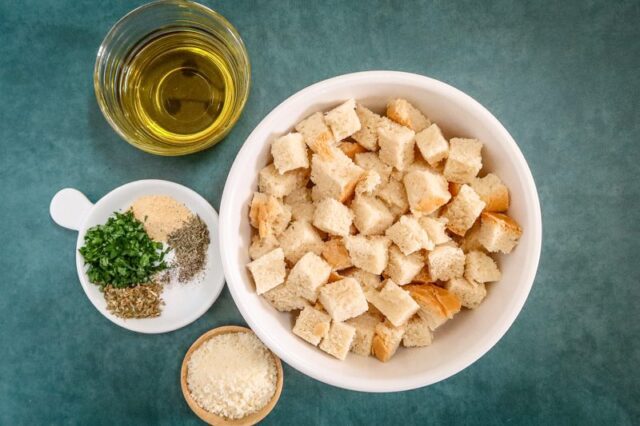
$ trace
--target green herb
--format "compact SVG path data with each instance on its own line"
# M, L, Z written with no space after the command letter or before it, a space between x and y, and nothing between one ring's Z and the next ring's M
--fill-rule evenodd
M85 235L84 245L79 251L88 266L87 274L91 282L100 286L111 285L117 288L131 287L137 284L149 282L154 274L167 268L164 258L167 251L163 251L162 243L151 240L144 228L142 223L136 219L131 211L123 213L115 212L104 225L100 225L90 228Z

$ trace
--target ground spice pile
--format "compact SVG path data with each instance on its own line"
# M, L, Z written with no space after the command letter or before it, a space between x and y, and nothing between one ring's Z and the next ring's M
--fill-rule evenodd
M189 281L205 268L206 260L206 256L210 240L209 231L207 226L198 215L192 215L182 226L168 235L167 244L174 250L175 256L175 262L178 269L178 280L183 283Z
M141 318L156 317L160 315L163 302L160 296L162 291L162 286L154 283L142 284L131 287L118 288L111 285L104 286L104 297L107 304L107 310L118 317L125 318Z
M131 207L134 215L138 220L144 224L145 229L150 237L154 240L166 243L168 235L176 230L189 220L192 215L190 211L185 205L166 195L150 195L138 198Z

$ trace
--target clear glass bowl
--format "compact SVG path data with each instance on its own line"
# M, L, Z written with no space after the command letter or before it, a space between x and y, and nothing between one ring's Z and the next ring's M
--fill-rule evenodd
M173 156L189 154L209 148L225 137L239 118L246 102L250 87L250 65L245 46L238 32L224 17L212 10L195 2L180 0L160 0L142 6L132 11L121 19L112 27L99 48L94 71L94 86L98 104L106 119L115 131L130 144L144 151L158 155ZM225 116L225 121L217 126L215 131L196 141L182 141L178 143L161 139L133 120L120 99L120 89L125 77L129 60L151 39L165 33L171 33L176 31L190 31L206 37L228 64L235 87L235 96L224 107L232 109Z

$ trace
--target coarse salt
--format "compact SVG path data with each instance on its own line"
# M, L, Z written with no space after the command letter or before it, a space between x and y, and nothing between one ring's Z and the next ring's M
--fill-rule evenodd
M237 332L213 336L192 353L187 365L187 382L190 394L201 408L218 415L229 419L239 419L258 411L268 404L276 391L277 371L274 359L270 352L253 333Z

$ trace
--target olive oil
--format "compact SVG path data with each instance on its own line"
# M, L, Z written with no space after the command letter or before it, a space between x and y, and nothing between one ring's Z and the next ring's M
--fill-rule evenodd
M166 144L175 145L197 144L209 139L227 125L233 115L236 92L231 65L210 37L200 32L183 30L161 34L150 39L125 56L118 92L122 110L134 127L141 129L151 138Z

